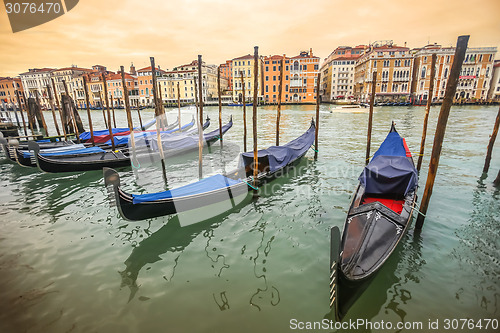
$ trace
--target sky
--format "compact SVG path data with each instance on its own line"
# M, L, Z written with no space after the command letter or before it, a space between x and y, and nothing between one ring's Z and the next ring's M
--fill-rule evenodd
M149 66L149 57L154 56L158 65L165 69L191 62L200 53L208 64L219 64L236 57L253 53L253 46L259 46L260 55L285 54L291 56L298 55L300 51L312 48L315 55L324 59L339 45L354 46L380 40L393 40L395 44L415 48L434 42L446 46L455 45L458 35L470 34L469 47L495 46L500 52L500 0L362 0L354 1L322 0L90 0L80 0L77 6L66 14L47 23L24 31L13 33L4 7L0 9L0 76L15 76L32 68L59 68L74 65L88 68L98 63L116 72L121 64L128 68L133 61L137 69Z

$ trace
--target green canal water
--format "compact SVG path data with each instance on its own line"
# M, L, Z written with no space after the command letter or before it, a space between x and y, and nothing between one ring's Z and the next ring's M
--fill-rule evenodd
M329 312L329 231L332 226L343 226L349 203L364 164L368 113L364 110L326 112L335 106L321 105L319 157L315 162L311 149L295 171L261 188L258 200L244 199L238 206L219 215L210 210L201 210L190 216L171 216L136 222L124 221L109 203L101 172L50 174L12 164L0 156L0 332L282 332L299 331L299 325L322 321ZM486 320L500 318L500 190L493 187L492 182L500 168L500 142L495 147L489 175L482 176L484 157L498 107L456 106L451 111L438 173L424 228L419 236L411 227L396 251L345 318L346 322L365 319L373 323L391 323L392 329L362 326L338 331L363 332L430 331L429 322L438 323L439 331L445 331L446 320L472 319L476 324L481 318L483 327L464 331L493 332L492 324L486 329ZM394 120L401 135L405 137L412 152L419 150L424 112L424 107L379 107L375 109L372 143L373 151L381 144ZM242 108L223 108L224 123L233 114L234 126L226 135L223 149L217 144L204 154L205 175L229 169L237 165L237 155L243 148ZM119 169L124 190L136 193L162 190L164 186L159 166L143 166L135 175L130 168ZM281 142L285 143L303 133L314 115L315 106L285 106L281 120ZM167 161L167 178L172 188L197 179L197 152ZM259 148L273 145L275 136L275 108L259 108ZM434 107L431 112L425 156L420 180L419 198L423 192L439 107ZM204 110L212 119L211 129L217 127L218 109L209 107ZM103 128L102 111L92 111L95 128ZM422 329L396 329L399 322L422 324ZM119 126L127 126L123 109L117 112ZM150 120L153 110L144 110L141 119ZM175 120L176 110L169 110L168 119ZM183 116L183 123L192 119L188 110ZM251 117L248 117L250 148L251 142ZM332 327L321 331L337 331Z

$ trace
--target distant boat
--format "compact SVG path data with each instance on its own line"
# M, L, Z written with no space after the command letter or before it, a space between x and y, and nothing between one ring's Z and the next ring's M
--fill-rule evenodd
M243 106L243 103L230 103L226 106ZM253 106L253 103L247 103L246 106Z

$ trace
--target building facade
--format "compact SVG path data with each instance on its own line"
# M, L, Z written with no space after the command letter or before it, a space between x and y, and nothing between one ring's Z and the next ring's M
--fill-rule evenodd
M225 63L220 65L219 68L221 72L221 79L224 78L227 80L227 85L223 86L221 81L221 86L222 94L228 94L232 95L232 89L233 85L232 80L232 62L233 61L229 60Z
M427 100L430 83L431 62L433 54L436 54L436 67L433 97L433 101L439 102L443 100L445 92L446 85L454 58L455 47L445 47L435 44L431 44L414 50L414 74L412 85L412 93L417 104L422 104ZM482 47L480 48L468 48L465 57L460 74L454 101L487 101L493 72L493 64L496 52L496 47Z
M4 77L0 77L0 104L4 103L7 108L19 107L16 95L16 90L20 92L20 99L21 103L24 103L23 94L22 95L23 89L22 83L20 78Z
M316 103L317 95L316 97L317 79L319 71L320 58L313 55L312 49L309 52L303 51L297 56L290 58L290 75L289 102L294 103Z
M354 75L356 62L369 46L360 45L355 47L343 46L337 47L325 60L321 68L321 90L320 92L322 101L334 101L340 99L348 99L354 96Z
M264 101L267 103L277 103L279 95L280 74L281 68L281 61L283 60L284 65L283 70L283 79L282 83L283 85L281 99L281 103L288 103L290 99L290 58L285 56L275 55L263 58L264 65L264 69L263 73L264 77Z
M48 86L52 87L51 78L51 72L55 69L49 68L35 68L33 69L29 69L28 72L22 73L19 76L21 80L23 88L26 98L34 98L38 95L40 99L40 104L46 108L50 108L50 103L48 99L48 95L46 93L46 87Z
M137 89L139 95L139 101L140 105L147 105L149 106L154 104L153 85L153 74L152 67L151 66L137 70L137 78L138 82ZM162 71L159 66L154 70L157 80L166 73L163 69Z
M373 72L377 72L377 81L375 89L376 93L376 100L384 102L394 102L409 101L410 97L413 62L413 57L408 48L395 45L392 41L379 41L372 44L358 60L355 66L354 81L354 96L357 101L362 102L368 102L371 95Z
M255 75L257 75L258 84L257 91L258 99L262 101L263 95L263 63L262 58L259 58L258 73L254 73L254 58L251 54L232 59L233 87L232 92L233 102L242 102L242 97L243 93L241 77L242 75L245 86L245 97L246 101L253 101L253 88Z
M488 94L488 100L490 101L494 101L499 102L500 100L500 60L494 61L492 78L490 85L490 88Z

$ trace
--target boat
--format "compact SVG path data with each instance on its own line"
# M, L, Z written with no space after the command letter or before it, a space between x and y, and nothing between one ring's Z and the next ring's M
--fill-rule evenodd
M243 103L228 103L227 106L232 107L236 107L243 106ZM245 106L253 106L253 103L246 103Z
M134 131L146 131L156 123L156 117L150 121L142 126L136 127L135 126ZM113 135L125 135L130 133L129 127L122 128L112 128ZM109 129L105 129L103 130L93 130L94 140L103 135L109 135ZM90 131L86 131L79 135L80 140L86 142L84 141L90 142L91 136ZM172 125L168 126L165 130L171 129L178 125L178 118ZM120 134L124 132L128 132L125 134Z
M130 156L131 152L129 148L124 148L117 150L103 149L100 147L91 147L95 150L89 153L85 151L55 153L50 156L46 156L40 152L38 144L34 142L29 142L29 149L34 151L37 166L43 171L51 173L68 172L99 170L104 167L115 168L130 166L131 162ZM174 149L169 149L170 144L178 141L180 135L171 135L162 142L164 149L165 157L170 157L198 147L198 145L180 147L173 143ZM204 135L205 141L209 144L219 139L219 129L218 129ZM139 159L142 154L151 154L151 145L148 144L134 152ZM232 126L232 118L229 123L223 126L223 134L229 130ZM183 134L181 135L191 137L191 134Z
M110 168L104 168L104 174L105 184L111 191L120 214L125 220L136 221L184 212L215 204L247 194L254 187L250 185L253 181L253 152L246 152L240 155L240 166L237 170L224 174L217 174L183 186L162 192L142 194L132 194L122 190L119 173ZM279 176L298 163L313 144L315 133L315 125L313 120L308 130L296 139L282 146L273 146L267 149L258 151L258 175L255 183L259 186Z
M331 231L330 288L330 304L338 321L342 320L350 308L368 286L382 266L392 254L410 225L416 200L416 194L418 182L418 174L411 155L404 138L399 135L393 122L390 132L369 163L364 169L359 178L360 182L353 197L344 225L341 239L338 227L333 227Z
M2 133L4 137L19 136L19 134L18 127L9 119L5 117L1 116L0 117L0 133Z

